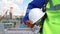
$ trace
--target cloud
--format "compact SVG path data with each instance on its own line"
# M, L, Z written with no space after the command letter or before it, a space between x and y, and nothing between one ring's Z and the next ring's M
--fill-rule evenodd
M5 3L10 2L14 2L14 0L3 0L1 1Z
M14 1L17 3L21 3L22 5L23 1L24 0L18 0Z
M13 15L25 15L26 12L27 6L26 4L28 4L28 2L31 2L32 0L2 0L2 2L0 2L0 11L2 11L1 8L5 7L5 6L9 8L11 6L14 7ZM26 2L26 3L23 4L22 5L23 1ZM27 1L27 2L26 1ZM13 2L13 3L12 2ZM20 5L21 4L21 5ZM17 12L18 11L18 12Z
M21 3L23 3L23 0L1 0L6 3L9 2Z
M14 8L13 15L22 15L23 11L19 9L21 8L17 7L19 6L17 5L16 4L7 2L7 3L0 2L0 12L1 10L0 15L3 15L1 13L4 8L7 9L8 11L10 7L13 7ZM6 7L7 7L8 8L6 8Z

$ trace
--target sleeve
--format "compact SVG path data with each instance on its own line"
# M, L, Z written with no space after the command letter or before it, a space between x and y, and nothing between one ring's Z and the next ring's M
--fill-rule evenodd
M47 0L33 0L31 3L39 8L42 8L44 5L45 4L47 3Z
M23 21L25 24L27 20L29 20L28 14L27 12L23 19Z
M30 11L33 7L33 5L29 3L29 5L28 5L26 13L23 19L23 21L25 24L28 19L29 21L29 14L28 16L29 12L29 9Z

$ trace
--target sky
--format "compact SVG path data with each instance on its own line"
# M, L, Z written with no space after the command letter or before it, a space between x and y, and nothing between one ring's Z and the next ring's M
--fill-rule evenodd
M25 15L28 4L33 0L0 0L0 2L2 2L2 3L6 3L8 6L10 1L10 4L14 5L17 8L14 10L13 15ZM1 5L0 7L0 10L3 10L1 9L4 5L1 5L1 3L0 4ZM0 14L1 14L1 11L0 11ZM17 11L19 11L17 12ZM16 5L16 6L15 5ZM1 6L2 6L2 7ZM17 10L16 9L17 9Z

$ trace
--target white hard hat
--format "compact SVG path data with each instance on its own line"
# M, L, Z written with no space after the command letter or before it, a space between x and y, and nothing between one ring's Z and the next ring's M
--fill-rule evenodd
M42 9L36 8L32 9L31 9L29 13L29 21L30 19L33 23L31 24L33 24L43 17L45 13L45 12L42 11Z

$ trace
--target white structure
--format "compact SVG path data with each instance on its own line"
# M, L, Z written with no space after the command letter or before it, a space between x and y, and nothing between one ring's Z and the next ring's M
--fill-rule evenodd
M18 29L16 28L12 28L14 29L9 29L5 32L8 32L5 34L34 34L32 30L29 28L22 28Z
M4 24L0 22L0 34L4 34Z

